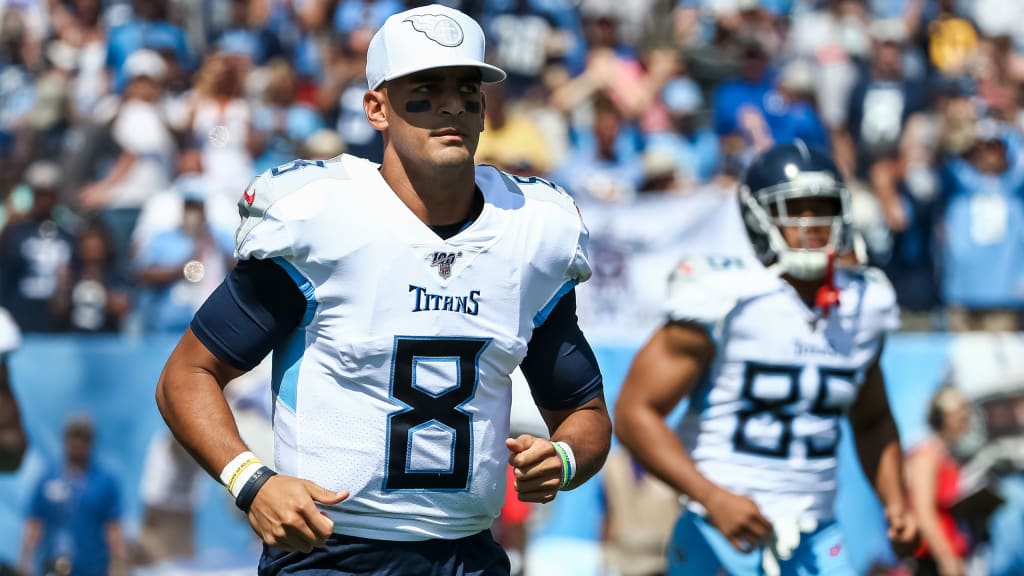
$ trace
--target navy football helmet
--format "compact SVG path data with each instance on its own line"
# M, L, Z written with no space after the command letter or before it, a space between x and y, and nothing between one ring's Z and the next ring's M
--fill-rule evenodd
M823 277L828 267L830 255L837 255L852 250L852 235L850 195L835 164L827 154L808 147L801 139L791 143L774 146L755 157L745 172L740 186L739 197L741 211L744 223L756 254L762 262L782 274L788 274L801 280L815 280ZM834 213L827 215L803 216L790 213L790 201L809 198L834 200ZM830 228L830 237L824 246L812 246L808 229ZM782 233L781 226L799 229L802 246L789 246Z

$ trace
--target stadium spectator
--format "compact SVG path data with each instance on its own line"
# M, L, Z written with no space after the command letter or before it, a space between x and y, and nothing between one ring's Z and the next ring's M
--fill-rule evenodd
M0 181L6 190L18 183L26 165L13 163L16 139L36 99L36 93L34 73L35 63L31 61L30 46L22 17L19 11L9 10L0 14L0 70L3 80L0 84L0 169Z
M502 169L526 173L547 174L551 168L551 152L539 127L532 116L514 108L510 109L507 89L503 82L486 86L484 90L487 100L485 125L476 154L476 162L492 164Z
M132 75L125 68L129 58L137 51L143 49L156 50L165 49L173 51L180 66L191 70L193 61L185 31L178 25L168 20L168 0L131 0L132 16L128 21L109 30L107 41L106 66L112 75L115 91L122 92Z
M126 551L121 524L120 488L113 477L92 459L94 428L91 419L77 416L69 419L64 428L64 457L62 462L53 466L39 479L32 493L22 541L19 569L23 575L50 574L73 574L77 576L106 576L115 567L126 562Z
M161 57L152 50L139 50L131 55L123 65L123 72L126 82L123 95L110 122L110 132L113 142L120 151L113 165L100 179L82 188L78 195L80 206L88 213L97 213L108 227L112 236L119 269L126 272L131 259L131 236L144 202L153 191L163 189L169 182L176 152L176 142L162 109L163 83L166 67Z
M71 77L71 97L75 113L81 116L87 116L91 114L95 105L109 89L105 63L107 48L107 31L101 20L102 12L102 0L74 0L73 2L57 3L53 10L51 25L56 38L46 50L47 56L57 68Z
M60 199L61 176L59 167L54 162L37 162L27 169L25 176L30 195L30 209L24 218L9 221L0 234L0 304L9 310L23 332L51 332L57 330L58 325L51 311L51 300L56 294L62 270L69 264L73 248L73 235L58 223L57 209Z
M276 58L283 58L287 56L285 48L279 38L265 23L258 20L256 14L258 10L254 6L252 0L229 0L228 5L228 20L222 29L215 33L210 43L211 46L215 46L220 50L245 55L250 66L263 66Z
M382 159L383 141L381 135L366 122L365 113L362 108L362 95L366 86L365 67L368 47L373 31L364 28L355 31L328 49L328 60L316 99L319 109L327 124L340 134L349 153L380 163Z
M719 144L716 134L701 124L700 116L704 103L700 88L692 79L685 77L677 77L666 84L660 96L668 109L670 124L667 129L648 135L646 142L648 150L662 149L670 154L675 163L681 179L688 184L707 183L719 169Z
M250 180L254 174L251 150L251 136L252 108L244 93L245 75L245 61L237 56L216 52L207 56L195 78L193 91L189 99L186 126L186 137L190 147L195 147L202 151L202 165L210 186L209 193L215 195L223 194L238 201L238 182Z
M296 101L297 80L294 69L285 60L274 60L266 69L267 76L262 101L254 106L250 147L255 157L254 168L257 173L265 171L300 157L302 143L311 135L323 127L323 119L312 107Z
M716 133L723 141L722 148L730 148L728 140L737 140L743 143L745 148L763 149L770 146L771 137L770 130L765 124L762 112L765 100L774 87L775 75L772 70L770 55L761 40L753 36L743 36L739 40L740 56L739 75L719 85L712 96L713 126Z
M928 407L927 422L933 434L910 449L907 459L907 484L912 506L921 531L922 545L914 554L917 564L915 573L919 576L962 576L966 574L965 559L969 551L968 537L958 526L951 509L959 496L959 466L953 455L957 443L969 429L970 402L954 387L943 387L934 394Z
M128 284L117 268L117 259L109 232L100 221L85 223L77 232L70 264L59 271L58 286L51 303L52 310L58 329L78 333L115 333L121 330L122 322L129 312L131 304Z
M507 87L503 88L512 98L518 98L539 83L546 66L553 61L563 62L573 40L572 33L561 28L552 13L536 0L514 0L505 9L493 11L483 24L491 41L491 52L495 61L508 72Z
M184 331L195 312L206 298L223 279L231 268L233 240L230 231L215 227L207 221L205 206L209 191L207 181L199 176L180 180L176 185L183 202L181 222L177 228L158 233L142 247L137 259L137 282L140 287L139 306L143 329L150 332Z
M635 130L625 125L625 118L617 105L606 94L598 94L593 103L593 125L589 130L581 131L579 141L569 155L551 175L582 203L594 202L607 203L629 202L634 197L642 182L643 176Z
M602 474L602 490L604 509L604 525L602 534L605 569L611 574L622 576L659 576L667 573L666 551L673 527L682 509L679 495L667 485L650 474L622 447L611 450Z
M866 182L881 202L886 223L895 232L906 229L907 219L898 195L900 138L908 118L926 104L924 89L921 84L908 78L904 73L904 59L907 37L906 25L900 20L879 20L872 23L869 29L872 40L870 63L855 84L850 94L846 129L836 135L835 151L837 163L845 174Z
M1016 331L1020 326L1020 311L1024 306L1024 243L1020 234L1024 221L1024 166L1021 136L1004 125L989 118L975 124L974 144L961 156L947 158L944 173L941 210L942 225L941 252L943 300L946 304L949 328L955 331L981 330Z

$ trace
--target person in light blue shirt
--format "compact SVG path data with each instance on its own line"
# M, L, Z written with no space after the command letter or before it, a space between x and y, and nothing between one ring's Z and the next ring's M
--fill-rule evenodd
M979 122L977 143L962 157L947 159L943 181L941 210L944 232L942 239L943 294L945 302L953 308L950 319L952 329L972 329L985 328L984 316L1010 317L1003 329L1016 330L1019 323L1018 312L1024 308L1024 163L1022 159L1022 143L1019 135L991 120Z
M94 432L92 423L84 417L73 417L66 426L64 433L65 461L48 471L39 481L32 493L22 545L21 569L24 574L40 573L34 566L42 565L44 573L73 574L77 576L105 576L109 573L112 559L123 561L126 557L120 522L119 486L114 478L91 460Z
M167 0L134 0L133 5L134 18L122 25L112 28L108 35L107 43L106 66L114 74L116 91L121 92L125 88L128 78L123 68L129 56L139 49L168 50L175 54L178 65L185 70L192 70L193 61L184 30L166 19L167 7Z
M180 180L177 186L183 198L182 224L177 228L159 233L143 246L137 258L137 281L140 286L139 305L143 329L148 332L163 331L181 332L185 330L202 301L223 280L230 268L234 242L230 231L215 228L207 222L205 210L206 190L201 178Z
M669 82L662 91L662 99L668 109L671 120L671 130L653 133L647 137L647 150L665 150L673 156L677 167L688 181L704 183L710 180L717 172L719 161L719 141L713 132L699 123L698 114L705 103L700 89L694 81L685 77L679 77Z

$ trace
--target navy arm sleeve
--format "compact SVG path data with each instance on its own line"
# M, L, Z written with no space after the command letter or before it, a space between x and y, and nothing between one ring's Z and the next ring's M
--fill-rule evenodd
M272 350L298 327L305 313L307 303L303 293L284 269L272 261L252 259L240 261L210 296L194 316L190 325L192 332L216 357L243 371L252 370Z
M539 407L550 410L564 410L578 407L603 393L603 380L594 354L579 326L576 314L576 291L572 290L560 299L544 323L534 330L526 356L521 364L522 371L529 385L535 402Z

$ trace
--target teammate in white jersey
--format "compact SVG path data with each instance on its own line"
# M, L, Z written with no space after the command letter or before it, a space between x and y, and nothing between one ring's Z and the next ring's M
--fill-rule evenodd
M0 472L8 472L16 470L20 464L27 447L27 440L16 397L11 387L8 360L9 354L20 346L21 334L9 313L0 307Z
M512 464L520 500L549 503L559 490L577 487L598 470L609 449L611 431L597 363L576 321L574 286L591 276L586 254L587 231L570 197L545 180L513 176L473 162L485 106L480 83L502 80L505 72L483 62L484 36L478 24L461 12L434 4L391 16L370 43L364 108L370 124L384 135L384 160L380 166L347 154L328 161L295 161L257 176L239 203L243 220L236 236L238 265L202 307L166 365L157 388L157 402L171 430L210 474L221 477L265 544L259 574L509 574L508 560L488 531L502 503L507 465ZM273 350L275 466L262 464L246 450L224 401L222 387ZM508 439L512 371L521 367L550 432L551 440L525 435Z
M833 514L840 419L848 415L863 469L882 501L894 544L910 543L917 534L902 494L902 462L898 435L888 404L879 358L886 333L899 327L894 293L882 274L870 268L834 267L835 254L846 256L852 248L848 194L831 159L799 142L770 148L752 162L740 186L740 209L757 257L726 254L683 259L670 277L668 318L637 354L616 404L616 433L647 469L688 497L688 506L676 526L668 555L670 575L737 574L852 574ZM675 433L666 424L664 417L687 395L689 406Z

